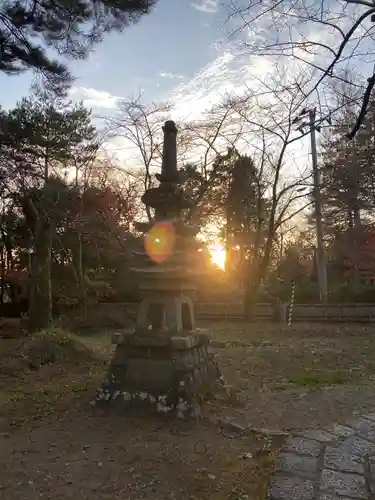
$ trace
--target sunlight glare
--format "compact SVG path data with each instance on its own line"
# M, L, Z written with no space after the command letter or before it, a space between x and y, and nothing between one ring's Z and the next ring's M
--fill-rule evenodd
M220 269L225 270L226 252L224 246L218 243L209 247L209 249L211 256L211 260L213 264L217 265Z

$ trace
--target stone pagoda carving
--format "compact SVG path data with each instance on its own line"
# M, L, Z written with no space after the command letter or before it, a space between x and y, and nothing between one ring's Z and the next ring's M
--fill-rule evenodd
M154 220L149 223L139 223L138 227L146 236L163 226L172 245L162 259L153 259L151 251L144 250L135 252L136 262L133 270L143 297L139 307L135 330L118 336L117 347L105 382L97 395L97 401L110 401L137 412L153 410L160 412L177 412L178 416L197 411L199 403L213 393L221 385L222 379L213 356L209 350L209 338L195 328L194 309L192 299L194 292L196 261L198 255L194 238L199 229L183 223L181 215L192 203L185 196L182 188L183 180L177 168L177 158L176 143L177 129L174 121L167 121L163 128L164 138L161 174L155 174L160 186L147 190L141 201L154 210Z

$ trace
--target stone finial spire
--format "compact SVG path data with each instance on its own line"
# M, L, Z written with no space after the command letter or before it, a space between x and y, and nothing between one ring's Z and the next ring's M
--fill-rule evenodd
M162 182L179 183L180 177L178 174L177 165L177 133L178 131L174 121L169 120L165 122L165 124L162 129L164 134L163 149L163 153L161 173L160 180Z

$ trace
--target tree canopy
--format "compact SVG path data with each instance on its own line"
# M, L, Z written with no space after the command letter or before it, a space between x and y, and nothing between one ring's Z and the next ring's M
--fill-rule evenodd
M28 69L38 70L55 83L67 83L70 77L67 67L57 60L51 58L49 49L53 49L59 56L77 59L85 58L94 45L101 40L104 34L111 31L120 31L129 24L137 22L141 16L149 13L156 0L59 0L58 2L50 0L3 0L0 7L0 70L9 74L17 74Z

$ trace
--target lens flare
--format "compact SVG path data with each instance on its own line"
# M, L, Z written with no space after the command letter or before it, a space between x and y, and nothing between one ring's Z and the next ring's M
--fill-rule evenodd
M174 228L172 223L166 222L161 222L154 225L150 231L149 230L145 237L145 249L149 257L156 263L163 263L173 251L176 237Z

